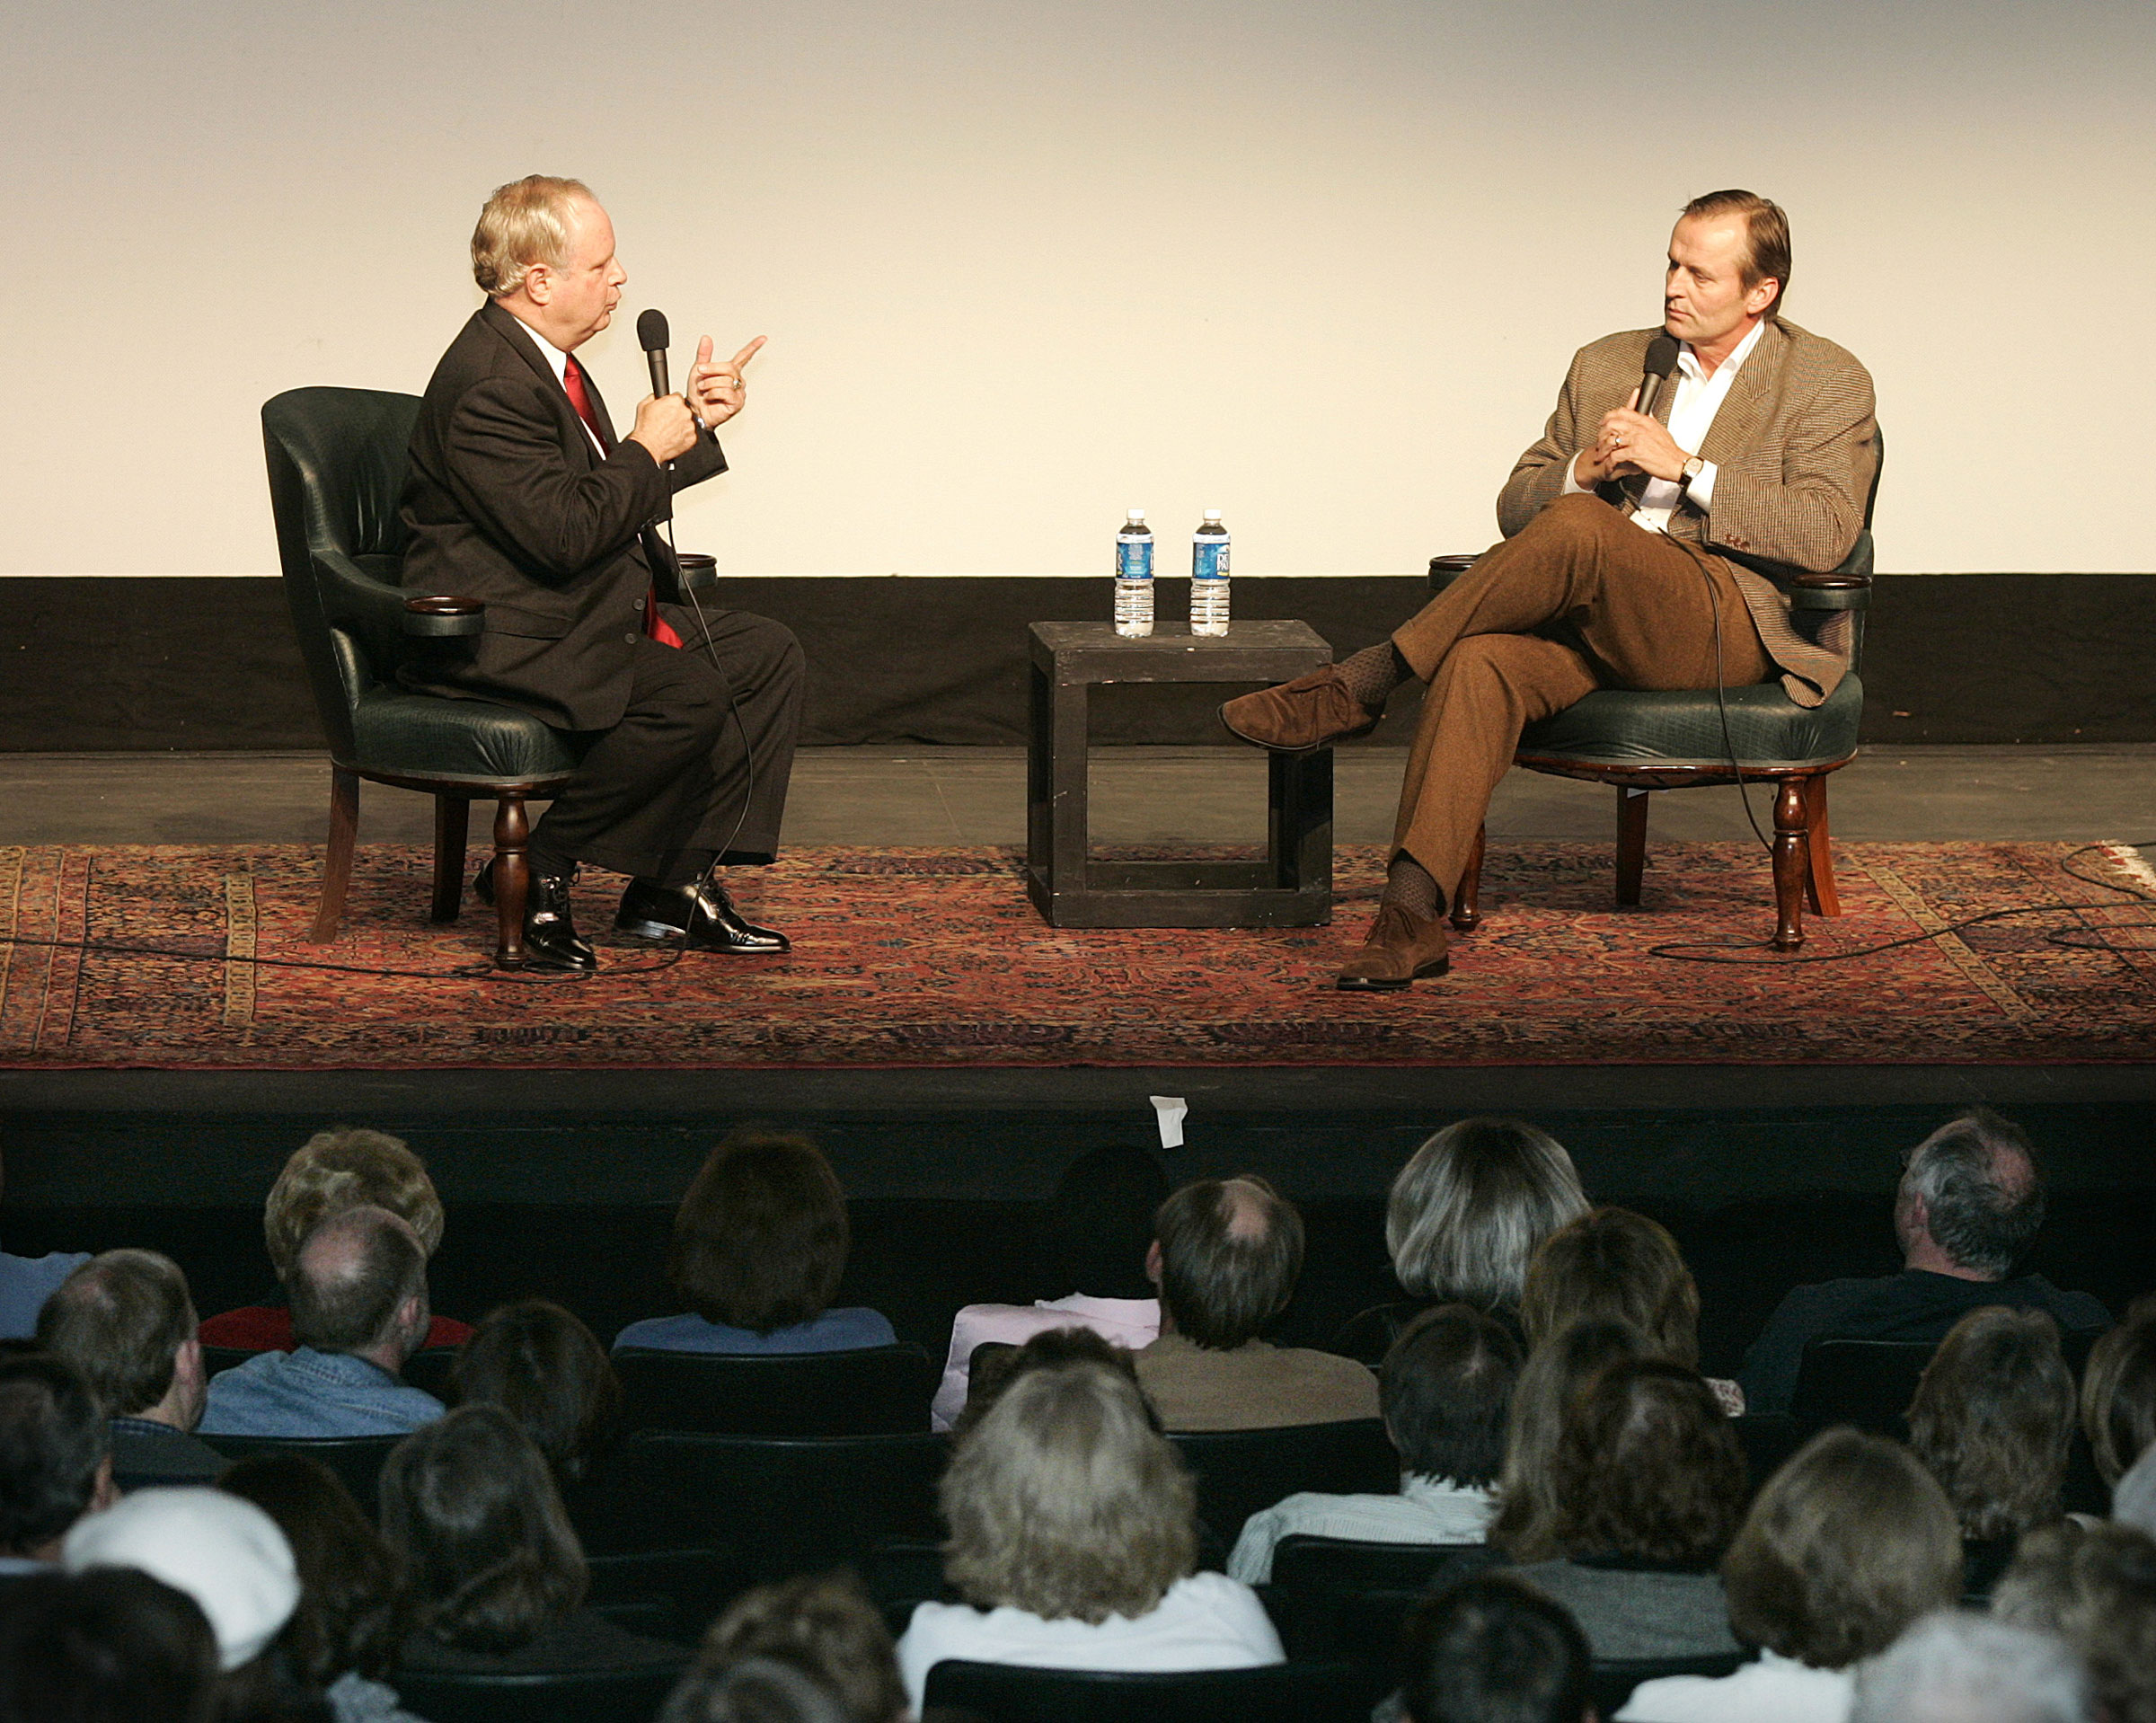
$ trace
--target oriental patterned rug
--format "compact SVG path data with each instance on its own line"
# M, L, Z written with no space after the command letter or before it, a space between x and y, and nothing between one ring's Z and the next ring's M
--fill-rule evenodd
M473 908L445 928L426 923L429 858L420 849L362 848L342 937L331 947L302 943L318 891L319 854L307 847L0 847L0 1067L282 1070L448 1066L640 1067L1169 1066L2142 1062L2156 1056L2156 882L2130 849L2050 844L1837 844L1844 916L1807 919L1808 945L1794 961L1765 951L1772 902L1767 859L1755 846L1662 844L1652 851L1643 907L1613 909L1610 847L1591 843L1491 846L1480 931L1456 942L1453 976L1394 995L1339 994L1332 968L1365 926L1381 877L1374 848L1339 853L1339 914L1332 928L1275 931L1060 931L1045 926L1026 901L1013 851L808 848L734 882L743 907L794 936L790 959L681 958L602 941L603 973L590 979L542 980L490 975L491 915ZM605 929L621 881L594 873L577 888L579 925ZM1970 916L2048 905L2064 907L1946 931ZM1669 949L1738 962L1680 961Z

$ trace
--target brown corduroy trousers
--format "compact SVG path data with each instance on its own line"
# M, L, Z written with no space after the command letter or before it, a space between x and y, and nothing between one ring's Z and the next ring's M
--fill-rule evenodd
M1601 685L1652 691L1716 687L1716 606L1719 605L1722 686L1754 684L1775 673L1739 589L1718 558L1696 555L1661 534L1644 531L1598 497L1577 494L1545 508L1520 534L1486 552L1469 571L1393 633L1393 644L1427 686L1404 780L1393 842L1429 871L1449 900L1456 891L1496 785L1510 764L1524 725L1563 710Z

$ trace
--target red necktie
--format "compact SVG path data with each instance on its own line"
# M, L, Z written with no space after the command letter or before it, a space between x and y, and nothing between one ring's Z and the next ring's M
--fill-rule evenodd
M605 450L609 442L593 411L583 372L573 356L564 355L563 385L575 412ZM661 644L680 648L684 643L682 637L660 616L654 588L648 589L644 608L644 632Z

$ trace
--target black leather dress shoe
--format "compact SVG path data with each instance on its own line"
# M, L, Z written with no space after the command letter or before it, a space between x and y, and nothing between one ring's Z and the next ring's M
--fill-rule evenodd
M668 939L685 936L687 949L739 955L773 955L788 952L791 943L783 933L748 923L738 915L723 887L711 881L671 888L642 880L633 880L623 894L614 923L615 931L645 939Z
M523 923L524 968L568 974L589 974L598 968L596 956L592 947L578 934L571 918L570 889L573 877L534 874L530 878ZM474 893L490 907L496 902L492 876L493 862L483 864L473 880Z

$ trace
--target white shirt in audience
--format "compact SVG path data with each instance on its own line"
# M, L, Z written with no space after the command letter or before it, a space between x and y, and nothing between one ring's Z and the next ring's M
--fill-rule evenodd
M1490 1490L1419 1474L1406 1477L1396 1495L1299 1493L1247 1519L1226 1567L1231 1577L1253 1586L1270 1581L1274 1550L1281 1539L1295 1534L1367 1542L1438 1545L1482 1543L1497 1506Z
M1757 1659L1726 1677L1671 1676L1642 1683L1616 1716L1615 1723L1845 1723L1851 1702L1853 1678L1850 1671L1817 1669L1766 1650Z
M911 1703L920 1709L929 1669L939 1661L956 1659L1059 1669L1173 1672L1251 1667L1284 1662L1281 1642L1256 1595L1248 1587L1216 1572L1199 1572L1177 1582L1151 1613L1135 1619L1114 1614L1097 1625L1072 1618L1050 1620L1009 1605L985 1612L964 1604L925 1603L917 1607L897 1647L900 1668Z
M1153 1343L1159 1336L1161 1319L1157 1299L1118 1299L1074 1294L1059 1300L1037 1302L1034 1305L982 1304L967 1306L957 1312L944 1374L932 1405L932 1428L947 1433L965 1406L968 1393L970 1360L975 1348L985 1342L1022 1345L1038 1334L1061 1328L1081 1327L1092 1330L1116 1345L1135 1352Z

